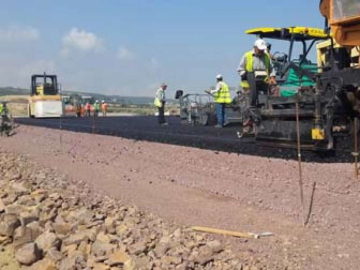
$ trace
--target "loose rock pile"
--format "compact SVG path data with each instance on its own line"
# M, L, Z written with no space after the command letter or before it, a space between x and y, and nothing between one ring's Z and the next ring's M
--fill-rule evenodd
M26 158L8 153L0 153L0 259L10 252L15 260L11 263L0 262L0 269L13 269L48 270L57 269L64 270L91 269L95 270L140 269L251 269L242 264L230 250L217 240L210 239L208 236L190 231L175 225L166 223L152 214L146 214L133 206L129 207L122 205L119 201L93 193L84 183L75 183L48 169L41 169L38 165L30 163Z

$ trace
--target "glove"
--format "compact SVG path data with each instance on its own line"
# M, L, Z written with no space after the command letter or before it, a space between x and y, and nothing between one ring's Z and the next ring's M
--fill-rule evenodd
M276 79L275 77L271 77L269 81L270 85L276 85L277 84Z

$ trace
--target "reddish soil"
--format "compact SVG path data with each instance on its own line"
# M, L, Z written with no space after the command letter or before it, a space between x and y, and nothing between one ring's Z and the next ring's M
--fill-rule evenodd
M255 240L229 239L241 258L245 260L254 256L268 269L359 269L360 211L360 183L354 179L353 165L345 163L303 163L305 206L307 212L314 181L316 185L312 213L307 227L302 227L301 208L299 196L298 171L297 162L253 156L233 154L146 142L135 141L113 137L76 133L31 127L19 127L17 135L9 138L0 138L0 152L8 151L27 155L41 165L55 169L77 180L89 183L95 189L157 214L163 218L187 226L197 225L248 232L273 232L275 236Z

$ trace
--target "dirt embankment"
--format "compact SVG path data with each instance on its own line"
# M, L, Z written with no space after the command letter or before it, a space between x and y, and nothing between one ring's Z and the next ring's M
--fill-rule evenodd
M126 206L117 200L101 196L90 190L85 183L73 181L51 170L42 168L37 164L31 163L24 157L0 151L0 171L1 175L0 186L0 268L9 270L24 269L42 270L58 269L62 270L83 269L106 270L129 269L251 269L233 253L229 247L202 234L193 232L175 224L167 223L155 215L140 211L134 206Z
M360 223L359 215L360 191L359 183L353 179L353 165L344 163L307 163L303 165L306 204L308 204L314 181L317 181L312 212L309 225L304 229L301 224L298 185L298 171L296 161L291 161L217 152L153 143L135 141L112 137L57 131L41 128L21 127L17 135L10 138L0 138L0 150L25 154L42 166L49 167L65 174L76 182L86 183L90 189L111 197L120 198L127 204L134 204L148 212L152 212L164 219L186 227L198 225L241 231L257 232L272 231L276 236L253 241L227 239L238 259L243 263L249 258L256 258L256 265L262 269L358 269L359 257L358 243L360 239L359 229Z

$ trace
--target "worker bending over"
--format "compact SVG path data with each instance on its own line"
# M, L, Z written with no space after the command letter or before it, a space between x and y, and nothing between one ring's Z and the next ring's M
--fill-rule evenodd
M217 123L215 127L217 128L221 128L225 126L226 124L226 105L231 103L231 97L228 85L223 81L223 76L219 74L219 75L216 76L217 84L215 90L211 90L209 93L213 96L215 101L216 111Z
M168 124L165 119L165 105L166 101L165 92L167 88L167 85L163 83L160 87L156 92L154 103L154 104L158 109L158 123L161 125L168 125Z
M7 106L7 103L5 102L0 102L0 135L3 136L4 132L9 137L12 131L12 116L10 111Z
M253 134L253 119L252 115L254 108L256 108L258 100L258 91L262 90L267 92L269 85L276 85L276 72L273 66L271 58L267 50L267 43L261 39L257 39L252 50L244 54L237 70L241 78L241 87L246 101L247 113L245 113L245 118L243 122L243 134Z

